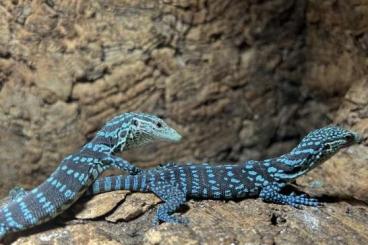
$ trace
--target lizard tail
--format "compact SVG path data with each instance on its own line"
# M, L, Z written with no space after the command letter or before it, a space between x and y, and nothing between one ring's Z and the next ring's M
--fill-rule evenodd
M96 180L92 185L87 191L85 195L91 195L118 190L128 190L136 192L146 192L148 191L147 186L147 180L148 176L144 174L140 175L133 175L121 176L123 175L105 177L99 180Z

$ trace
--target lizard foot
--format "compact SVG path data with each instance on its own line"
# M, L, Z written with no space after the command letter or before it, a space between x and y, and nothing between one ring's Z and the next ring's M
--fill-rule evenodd
M19 186L16 186L9 191L9 196L11 200L14 200L18 198L26 195L27 193L27 192L24 188Z

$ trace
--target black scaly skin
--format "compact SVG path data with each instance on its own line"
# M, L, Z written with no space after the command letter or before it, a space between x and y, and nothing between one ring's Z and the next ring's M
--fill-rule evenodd
M91 142L82 147L80 151L65 158L54 172L40 185L29 192L13 190L12 200L1 207L0 212L0 241L7 233L23 230L45 222L60 214L72 205L87 189L98 177L104 170L113 167L132 172L139 172L139 169L122 159L113 155L114 153L145 144L155 140L179 141L181 137L177 132L156 116L142 113L125 113L107 122L103 128L99 131Z
M135 175L106 177L95 182L89 190L87 194L94 194L114 190L124 189L142 192L153 192L165 202L159 206L153 222L157 223L161 221L175 223L185 223L186 221L171 214L190 197L205 199L233 199L258 196L264 201L282 204L286 204L296 207L301 205L318 206L318 200L301 195L285 195L280 193L281 189L289 182L311 170L336 153L340 149L362 140L358 135L350 131L334 126L330 126L310 132L291 152L276 158L259 161L249 161L239 165L224 165L212 166L208 164L190 164L182 165L170 164L147 170L141 174Z

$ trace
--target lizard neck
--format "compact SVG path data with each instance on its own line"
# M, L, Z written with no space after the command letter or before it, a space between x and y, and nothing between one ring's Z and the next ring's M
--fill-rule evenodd
M109 154L107 155L113 154L116 149L114 146L114 143L110 138L106 137L97 136L94 138L88 143L81 148L80 152L81 154L90 152L91 151L95 153L96 154L100 153L103 155Z
M290 182L301 176L305 174L313 168L309 167L314 165L313 159L308 155L301 157L294 154L291 152L282 156L261 161L261 163L265 168L268 174L274 179L278 182Z
M310 166L310 157L302 158L297 158L293 153L288 153L276 158L272 158L260 161L253 161L253 160L245 162L242 166L242 170L243 169L250 174L259 175L263 178L270 182L286 183L290 182L299 177L303 175L311 169L307 167Z

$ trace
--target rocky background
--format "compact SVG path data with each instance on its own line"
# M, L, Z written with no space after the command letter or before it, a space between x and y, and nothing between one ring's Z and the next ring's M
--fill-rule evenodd
M30 188L44 180L55 168L63 157L73 152L90 139L106 120L119 113L127 111L143 111L158 114L181 132L185 139L179 144L160 143L122 154L126 158L144 167L167 161L208 161L213 163L234 162L275 156L290 150L307 131L331 123L337 123L368 136L368 0L345 1L341 0L210 0L100 0L96 1L78 0L55 1L51 0L1 0L0 8L0 196L6 196L8 190L16 184ZM150 195L122 193L108 194L93 207L94 199L74 208L71 216L41 227L21 238L16 237L10 240L20 244L59 244L78 243L102 244L176 244L180 243L199 244L294 244L303 240L305 244L320 242L326 244L363 244L368 242L367 190L368 186L367 147L363 145L349 148L296 182L299 188L328 202L325 208L297 210L279 205L264 204L258 200L246 200L239 202L191 201L185 214L192 222L189 227L166 225L155 228L149 226L157 199Z

